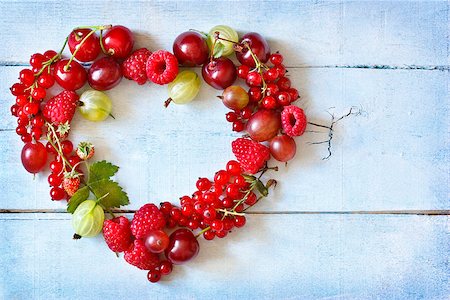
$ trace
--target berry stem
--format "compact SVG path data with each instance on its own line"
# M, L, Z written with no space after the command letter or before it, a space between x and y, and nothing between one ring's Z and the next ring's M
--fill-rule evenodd
M59 154L62 159L63 165L63 170L65 169L66 163L72 170L73 172L74 167L72 167L65 157L62 151L62 147L60 143L59 139L53 127L50 123L46 122L47 127L51 130L53 136L56 141L58 147L53 143L51 138L48 135L47 138L48 142L50 143L55 150Z
M198 233L195 235L195 239L196 238L200 237L203 233L211 229L211 227L209 226L203 229Z
M82 40L78 46L77 46L75 51L73 53L67 64L64 66L64 70L66 71L69 69L70 65L74 59L76 55L81 48L81 47L88 38L94 34L97 30L98 29L92 29Z

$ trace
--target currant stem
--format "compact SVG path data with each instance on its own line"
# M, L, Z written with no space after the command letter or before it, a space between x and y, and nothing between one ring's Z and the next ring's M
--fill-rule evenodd
M211 229L211 227L209 226L203 229L197 234L195 235L195 239L196 238L200 237L203 233Z

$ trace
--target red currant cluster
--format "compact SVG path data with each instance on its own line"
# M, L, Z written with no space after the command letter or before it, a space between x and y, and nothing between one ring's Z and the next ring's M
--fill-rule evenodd
M143 270L148 270L148 280L152 282L158 282L162 275L168 275L172 270L173 264L180 265L196 257L200 248L197 238L202 235L207 240L212 240L216 237L224 239L233 228L243 227L246 223L245 211L267 195L270 187L276 184L275 180L270 180L264 185L260 179L254 176L243 173L239 162L232 160L226 164L226 168L215 173L213 181L206 178L199 178L196 183L197 190L190 196L184 196L180 198L180 207L168 202L161 203L159 209L153 204L145 204L135 214L131 223L124 217L115 218L104 222L103 233L106 243L113 252L124 252L124 259L129 263ZM169 235L165 231L175 230ZM263 172L269 169L265 168Z

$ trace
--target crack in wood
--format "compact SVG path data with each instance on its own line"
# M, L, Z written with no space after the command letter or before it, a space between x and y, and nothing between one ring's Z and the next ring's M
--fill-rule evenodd
M438 71L450 71L450 65L399 65L377 64L367 64L345 65L304 65L292 66L285 66L289 69L346 69L364 69L387 70L415 70ZM0 67L26 67L30 65L24 62L12 61L0 61ZM85 66L89 66L91 64L82 64ZM196 68L201 68L199 67L193 67Z
M258 215L287 214L310 215L432 215L450 215L450 210L388 210L366 211L360 210L362 211L249 211L245 213L249 214ZM0 214L31 214L38 213L45 214L50 213L55 214L69 214L66 210L60 209L0 209ZM133 213L137 210L117 209L112 211L115 213Z

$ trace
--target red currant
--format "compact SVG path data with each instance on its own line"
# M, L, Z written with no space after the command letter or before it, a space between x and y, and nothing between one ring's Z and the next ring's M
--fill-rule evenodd
M237 69L237 73L239 78L244 79L246 79L248 74L250 71L250 67L246 65L240 65Z
M63 168L63 164L60 162L55 160L50 163L49 167L52 172L52 173L56 174L60 174L61 173Z
M146 236L145 241L145 245L148 250L153 253L160 253L164 251L167 247L169 243L169 238L167 234L164 231L160 230L153 230Z
M13 116L17 117L18 113L19 108L20 109L19 105L15 104L13 104L10 108L10 109L12 116Z
M293 88L289 88L287 91L289 94L291 98L291 103L295 101L299 98L299 94L297 89Z
M219 170L215 175L214 178L214 182L219 185L222 186L228 183L229 179L229 175L227 171L223 170Z
M285 77L281 77L277 82L277 84L280 89L280 90L284 91L288 90L291 86L291 82L289 78Z
M45 98L46 94L46 92L44 88L40 87L35 87L37 88L34 88L31 94L32 98L35 100L41 100Z
M27 87L31 86L34 82L35 78L33 71L28 69L24 69L20 71L19 75L19 79L22 84Z
M205 237L205 240L213 240L215 236L215 232L211 230L207 230L209 231L205 231L203 234L204 239Z
M237 114L233 112L228 112L226 115L226 120L229 122L233 122L237 120L238 118Z
M223 221L219 219L217 219L213 221L210 226L211 226L212 229L216 231L220 231L223 230Z
M164 261L161 261L159 268L161 275L169 275L172 271L173 267L172 263L167 260L162 260Z
M246 78L246 84L252 87L256 87L261 86L262 82L262 80L261 76L258 72L254 71L253 71L249 73L248 74Z
M56 201L63 200L65 197L65 192L62 188L58 187L52 187L50 191L50 195L52 200L58 200Z
M270 68L272 69L267 70L263 75L264 80L267 82L271 82L275 81L278 77L278 70L274 68Z
M147 275L147 278L150 282L154 283L158 282L161 278L161 274L160 270L154 269L155 270L150 270Z
M245 201L245 205L246 204L250 206L254 205L257 201L257 197L256 197L255 193L251 192L247 197Z
M226 188L226 194L229 198L233 199L237 199L239 198L241 194L239 186L238 186L235 184L229 184Z
M266 90L266 95L269 96L274 96L279 92L279 88L277 84L273 83L269 83L268 85L267 83Z
M29 61L30 65L34 68L41 68L44 62L47 61L47 60L44 55L39 53L36 53L31 56Z
M272 109L276 108L277 104L277 102L275 98L271 96L265 96L262 101L261 104L262 107L266 109Z
M26 88L23 84L19 83L15 83L11 86L10 90L12 95L16 96L20 95L24 93L24 89Z
M226 166L226 170L229 174L233 176L238 175L242 173L241 167L239 163L240 162L238 162L234 160L229 160Z
M284 91L282 91L278 93L277 98L277 103L282 106L286 106L290 104L291 102L291 98L289 93Z
M43 88L47 89L53 86L55 82L55 81L54 77L50 74L46 73L44 73L40 75L37 80L39 86Z
M232 126L232 130L236 132L240 132L244 130L245 126L245 124L241 121L235 121Z
M272 53L269 58L270 62L275 65L279 65L282 64L283 60L283 56L281 54L277 53Z
M251 108L247 106L243 110L242 108L241 115L244 119L249 119L251 116L253 112Z
M212 185L208 178L199 178L196 183L196 185L197 189L201 191L205 191L210 189Z
M260 98L261 100L262 94L261 89L258 87L251 87L248 92L250 102L259 102Z
M61 185L63 179L62 176L55 173L51 173L48 177L48 183L53 187L57 187Z
M276 69L278 72L279 77L284 76L286 73L286 69L284 65L280 64L278 65L277 65L273 68Z
M246 222L246 220L245 216L235 216L234 223L235 227L239 228L244 226Z

